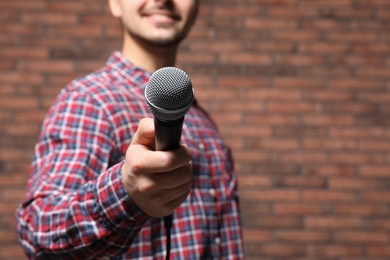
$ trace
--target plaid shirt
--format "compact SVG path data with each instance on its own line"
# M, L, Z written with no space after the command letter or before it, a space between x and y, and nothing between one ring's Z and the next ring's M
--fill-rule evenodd
M166 251L165 244L165 230L162 218L152 218L145 214L136 206L123 187L120 172L126 150L141 118L152 116L147 107L143 92L150 74L133 65L118 52L114 52L110 57L105 67L87 76L74 81L61 91L44 122L40 138L37 144L31 168L26 201L18 208L16 213L17 231L21 245L30 258L81 259L95 259L106 255L116 259L164 259ZM243 259L243 253L239 217L236 181L230 151L225 145L209 117L195 102L186 116L183 128L182 142L191 147L194 172L194 183L191 193L180 207L175 211L172 232L171 259Z

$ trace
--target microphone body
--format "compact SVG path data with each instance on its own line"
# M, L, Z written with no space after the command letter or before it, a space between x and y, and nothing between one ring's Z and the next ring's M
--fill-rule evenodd
M167 151L176 149L180 147L180 143L182 131L183 121L184 123L184 117L173 121L169 121L165 122L154 118L155 134L156 150L161 151Z

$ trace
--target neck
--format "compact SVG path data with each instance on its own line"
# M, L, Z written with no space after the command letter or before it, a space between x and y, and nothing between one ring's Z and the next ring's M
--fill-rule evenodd
M164 67L170 66L174 66L176 61L176 55L178 47L177 45L169 46L158 46L154 45L144 42L140 43L140 40L135 40L129 37L124 36L124 39L122 51L123 55L135 65L152 73L158 69Z

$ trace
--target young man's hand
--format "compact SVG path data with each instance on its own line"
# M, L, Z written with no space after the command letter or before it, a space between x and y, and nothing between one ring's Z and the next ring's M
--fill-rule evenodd
M152 217L162 217L172 214L174 210L180 206L190 192L192 184L192 168L190 151L187 146L181 145L178 149L170 151L155 151L155 135L153 118L145 118L140 121L138 128L127 150L125 162L121 170L124 187L131 198L142 211Z

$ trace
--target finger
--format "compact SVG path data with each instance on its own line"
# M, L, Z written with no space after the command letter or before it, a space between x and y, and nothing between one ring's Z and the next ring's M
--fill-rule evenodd
M190 193L191 191L190 189L186 189L182 194L166 204L166 207L172 212L176 209L183 203Z
M192 173L192 163L188 163L182 167L179 168L168 172L156 174L150 174L149 176L154 182L158 187L159 190L167 190L175 188L183 184L187 183L191 181L193 176Z
M160 206L155 206L156 208L161 207L165 208L165 210L173 209L177 208L183 200L187 197L191 190L192 185L192 181L183 184L173 189L166 190L157 192L149 195L149 202L152 202L153 205L158 205Z
M154 153L156 157L154 161L153 160L154 166L160 170L157 172L169 172L180 168L186 165L190 162L191 162L192 158L190 149L185 145L182 145L177 149L169 151L158 151Z
M189 150L187 146L182 146L176 150L168 151L151 151L143 148L141 149L136 145L131 145L128 151L127 157L131 163L132 168L130 170L136 174L140 173L145 174L156 174L168 172L175 170L184 166L190 162L192 158ZM137 157L137 160L131 160L135 157Z
M149 147L154 146L155 141L155 137L154 122L152 118L144 118L142 119L141 119L138 125L138 129L134 135L131 143L134 145L140 145L147 146Z

